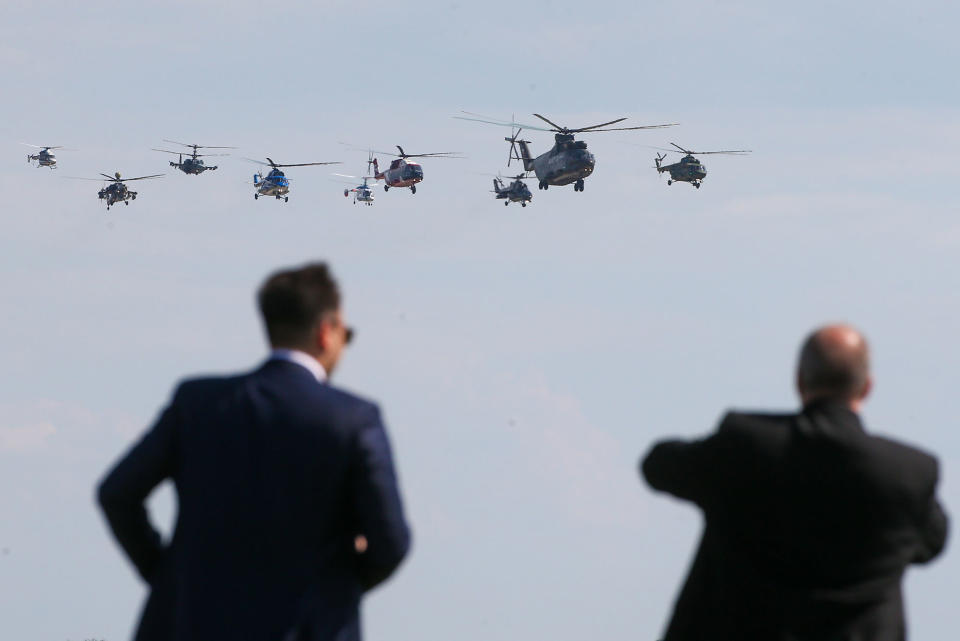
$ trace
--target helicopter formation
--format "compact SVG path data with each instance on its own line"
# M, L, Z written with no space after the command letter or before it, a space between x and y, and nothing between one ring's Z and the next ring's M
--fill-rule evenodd
M585 127L564 127L537 112L532 115L548 126L518 123L513 118L507 121L463 111L456 119L510 127L510 136L503 138L509 144L507 166L516 161L522 165L523 172L510 177L496 176L493 181L494 199L503 200L505 206L513 202L525 207L532 201L533 195L525 181L536 178L539 190L572 184L575 192L584 192L586 180L595 170L596 158L588 149L586 141L576 139L577 135L607 132L663 129L675 126L679 123L630 126L616 126L626 121L624 117ZM368 150L367 169L364 176L334 173L337 177L350 179L352 187L344 189L344 197L353 196L353 202L372 206L375 201L370 181L383 181L385 193L392 188L409 190L414 195L425 176L422 166L415 158L452 159L465 157L459 152L406 153L403 147L397 145L398 153ZM666 153L657 153L654 167L658 173L669 173L667 184L686 181L698 190L707 174L706 167L696 156L712 154L744 155L752 152L746 149L706 151L693 151L671 142L672 149L651 147L661 152L684 154L678 162L665 165ZM343 164L339 162L278 163L267 156L265 161L249 158L244 159L270 169L259 170L253 175L254 199L259 200L261 196L288 202L291 184L283 168ZM153 148L154 151L179 155L177 161L168 164L187 175L198 175L218 169L217 165L205 165L204 157L230 155L226 153L210 153L205 150L225 150L237 147L191 144L165 139L167 143L185 147L187 151ZM137 180L161 178L164 173L123 179L118 170L113 176L101 172L101 178L79 178L107 182L98 192L98 199L106 201L107 209L120 202L126 205L137 198L137 192L130 190L126 183ZM551 132L554 136L554 146L536 157L531 148L532 142L519 136L525 130ZM61 146L43 146L20 143L40 150L35 154L28 154L27 159L38 167L57 168L57 160L51 150L66 149ZM377 155L393 157L388 167L381 170Z

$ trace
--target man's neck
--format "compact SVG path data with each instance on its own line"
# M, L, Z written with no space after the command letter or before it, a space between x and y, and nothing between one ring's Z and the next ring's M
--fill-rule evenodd
M270 355L270 360L283 360L297 364L308 370L319 381L324 383L327 379L327 374L326 370L320 361L314 356L304 351L295 348L279 347L272 347Z

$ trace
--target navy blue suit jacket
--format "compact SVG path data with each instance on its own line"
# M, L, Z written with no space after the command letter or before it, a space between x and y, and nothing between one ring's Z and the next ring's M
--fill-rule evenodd
M154 426L121 459L100 484L98 498L114 535L151 589L136 635L136 641L286 641L360 640L359 604L363 593L388 577L406 555L410 542L385 429L376 405L317 381L309 371L294 363L273 359L252 373L234 377L197 379L182 383ZM150 522L143 503L154 488L167 477L175 483L179 508L174 535L166 547ZM357 534L365 535L369 548L361 555L353 547Z

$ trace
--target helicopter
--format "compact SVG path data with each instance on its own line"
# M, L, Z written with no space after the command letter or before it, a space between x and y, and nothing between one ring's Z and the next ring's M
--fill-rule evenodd
M726 150L697 152L685 149L672 142L670 144L685 155L679 162L663 166L662 161L666 158L666 154L656 154L655 163L658 173L669 172L671 177L666 181L669 186L675 181L688 182L699 190L702 180L706 177L707 171L706 166L694 156L712 154L738 155L751 154L751 150ZM672 152L676 150L654 148L661 151Z
M502 177L498 176L493 179L495 198L504 200L505 207L511 202L519 202L522 207L526 207L528 202L532 200L532 195L524 180L527 177L525 172L511 178L513 182L506 186Z
M163 174L145 176L130 178L121 178L120 172L116 172L113 177L104 173L99 174L105 179L112 182L98 191L98 198L107 202L107 211L113 205L119 202L129 205L129 201L137 199L137 192L130 190L125 183L137 180L150 179L163 177ZM100 181L100 178L73 178L83 180L93 180Z
M376 179L374 176L366 175L361 177L357 176L335 173L332 175L344 178L348 178L354 180L363 180L362 184L353 187L344 189L344 196L349 197L350 193L354 193L353 203L355 204L359 201L364 203L369 206L373 205L374 201L373 188L368 185L368 180ZM367 163L367 174L370 174L370 169L374 162L372 150L370 150ZM351 181L350 184L356 184Z
M258 200L260 196L273 196L278 200L283 198L284 202L288 202L289 198L288 194L290 189L289 180L280 168L291 167L342 164L338 162L322 162L287 164L280 164L267 157L267 162L251 159L246 160L262 165L271 167L271 171L265 176L259 171L253 175L253 183L255 187L254 198Z
M151 150L180 155L177 162L170 161L170 166L180 169L184 173L190 175L198 175L208 170L216 170L218 166L207 166L199 157L206 156L225 156L230 154L202 154L198 153L198 149L235 149L235 147L219 147L180 143L180 142L164 139L164 142L181 145L185 147L192 148L193 152L187 152L189 155L185 161L183 157L183 152L154 148Z
M630 127L609 127L627 119L621 118L593 126L577 128L562 127L543 116L536 113L532 115L549 124L550 128L487 119L458 116L453 118L511 127L511 136L504 139L511 144L508 160L508 167L512 160L522 161L525 172L533 171L539 180L538 188L542 190L548 189L550 185L561 186L573 183L575 191L583 191L585 178L591 175L595 166L595 156L588 151L586 142L574 140L575 134L608 131L655 129L673 126L678 123ZM530 141L520 139L519 134L524 128L541 131L551 131L555 133L555 145L548 151L535 158L531 154L529 146ZM472 116L480 116L469 112L462 112Z
M375 180L384 180L384 190L388 192L391 187L403 188L410 187L411 193L416 194L416 184L422 181L424 177L422 166L416 162L408 162L407 158L422 158L426 157L453 158L459 157L459 152L441 152L418 154L408 154L404 152L403 148L397 145L400 154L378 151L374 152L397 157L391 163L388 169L381 172L376 158L372 159Z
M341 174L333 174L345 178L362 179L362 184L349 188L344 188L344 196L349 198L350 192L354 194L353 202L355 205L358 201L370 206L374 204L374 197L372 187L368 185L368 180L373 179L372 175L360 177Z
M50 150L59 149L66 149L61 146L41 146L25 143L20 143L26 146L41 150L35 154L27 154L27 163L36 162L38 167L48 167L51 169L57 169L57 161L55 155L49 152Z

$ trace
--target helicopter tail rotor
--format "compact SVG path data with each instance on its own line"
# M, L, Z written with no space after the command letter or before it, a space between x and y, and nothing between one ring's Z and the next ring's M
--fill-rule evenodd
M655 160L656 169L660 172L664 171L661 165L662 161L666 158L666 154L660 154L658 153Z

